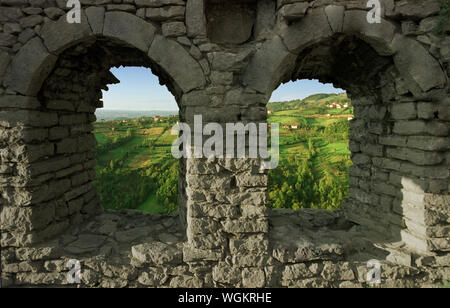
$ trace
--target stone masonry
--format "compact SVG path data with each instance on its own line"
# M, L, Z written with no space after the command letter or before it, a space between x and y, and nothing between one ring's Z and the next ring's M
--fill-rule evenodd
M450 199L449 195L450 47L449 28L437 33L435 29L441 24L441 0L382 0L382 23L369 24L366 19L369 9L365 0L82 0L81 24L68 24L65 19L69 11L64 0L0 0L0 215L2 287L34 286L133 287L366 287L367 260L378 259L382 268L382 287L437 287L450 278ZM148 67L177 99L182 122L192 123L194 115L202 115L204 123L266 122L266 105L272 93L281 83L303 79L317 79L347 90L355 109L355 119L351 121L350 143L353 165L350 171L350 194L342 210L335 212L308 210L269 210L267 198L268 175L260 170L261 161L253 159L185 159L180 162L179 211L172 215L148 215L133 211L103 211L98 193L93 185L95 164L93 126L95 109L102 107L101 90L118 81L108 70L122 65ZM81 285L70 285L66 278L68 259L80 260L82 268Z

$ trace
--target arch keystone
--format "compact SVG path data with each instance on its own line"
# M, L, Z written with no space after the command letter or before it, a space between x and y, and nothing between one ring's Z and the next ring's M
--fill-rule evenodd
M282 39L289 51L297 54L305 48L313 44L324 40L324 39L332 36L333 32L327 18L324 9L316 9L310 10L306 16L298 22L295 23L283 30L281 34Z
M391 43L396 33L396 27L388 21L384 19L379 23L370 24L367 20L367 12L363 11L354 10L352 11L346 11L344 19L343 30L344 33L354 35L361 39L370 45L382 56L389 56L395 53L391 46Z
M328 20L329 23L332 29L335 33L341 33L343 29L343 25L345 12L345 8L344 6L336 5L329 5L325 7L325 12L327 16Z
M105 14L105 8L103 7L88 7L85 12L92 30L95 35L101 35L103 34L103 30Z
M107 12L105 16L103 31L103 35L107 37L125 42L138 49L146 53L147 53L156 33L156 28L151 24L146 22L142 19L131 14L123 12Z

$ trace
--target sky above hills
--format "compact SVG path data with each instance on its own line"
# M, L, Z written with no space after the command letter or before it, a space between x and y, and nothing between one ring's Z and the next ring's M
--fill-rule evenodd
M160 85L157 77L153 75L150 69L140 67L112 68L111 71L121 82L115 85L109 85L109 91L103 91L104 108L115 110L154 110L174 111L179 110L174 98L165 86ZM340 93L344 90L335 88L330 84L322 84L316 80L302 80L281 85L272 95L270 102L287 101L297 99L302 99L310 95L320 93Z

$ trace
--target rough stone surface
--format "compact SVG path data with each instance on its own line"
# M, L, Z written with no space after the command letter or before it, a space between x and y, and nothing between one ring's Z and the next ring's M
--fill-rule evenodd
M85 14L81 14L81 23L77 23L69 24L66 16L62 16L59 20L55 22L51 21L45 24L42 29L40 34L44 41L44 43L49 51L54 54L58 54L69 47L74 45L84 40L88 39L89 36L92 35L92 31Z
M43 83L42 76L46 76L51 70L57 59L55 56L49 53L39 38L34 38L27 43L12 60L6 72L4 79L4 84L11 87L14 90L24 95L35 95Z
M175 80L178 85L185 93L197 88L204 86L205 80L203 76L203 72L200 66L187 52L183 47L176 42L171 40L168 40L161 36L156 36L152 45L149 51L149 56L167 71L172 76L176 76ZM183 74L186 70L192 73L192 75ZM167 50L172 51L167 54Z
M103 30L103 36L121 40L144 52L147 52L157 30L152 25L135 16L121 12L109 12L105 14L105 18Z
M65 22L65 3L58 1L3 0L0 5L0 237L3 287L71 287L66 278L69 259L79 259L82 273L81 287L249 287L366 287L367 260L380 260L383 283L374 287L441 287L443 280L450 280L449 259L449 107L450 41L447 29L439 36L434 29L439 20L440 1L384 1L382 24L367 24L366 1L308 1L290 0L232 1L162 0L83 0L82 25L70 25ZM103 106L101 90L119 81L110 73L111 67L142 66L150 69L171 92L180 106L180 119L189 123L195 115L202 114L204 122L267 122L266 105L274 89L282 83L302 79L318 79L346 90L352 100L356 118L350 122L349 147L353 164L349 173L350 193L340 211L299 210L269 210L267 174L260 172L261 161L253 159L188 159L180 161L179 212L169 215L149 215L134 211L104 211L95 185L95 141L92 122L96 121L95 110Z
M205 8L204 1L200 0L187 0L186 5L186 22L187 32L189 37L206 36L206 25Z

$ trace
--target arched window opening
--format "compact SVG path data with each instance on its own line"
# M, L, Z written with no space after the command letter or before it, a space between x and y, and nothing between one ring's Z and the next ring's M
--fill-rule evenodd
M278 123L280 128L280 162L278 168L269 171L269 200L272 208L287 208L296 210L306 208L335 210L340 208L344 198L349 194L349 168L351 164L348 136L349 128L349 123L353 118L353 108L350 100L344 90L335 88L330 84L323 84L316 80L302 80L281 85L273 94L268 107L268 124Z
M109 86L109 91L103 91L103 108L96 111L97 120L94 124L94 132L97 142L95 150L97 159L96 174L96 185L102 197L102 204L105 209L121 210L126 209L134 209L150 213L161 213L172 212L177 209L178 189L178 160L172 157L170 149L172 144L176 137L171 134L171 129L178 121L178 107L172 94L164 87L159 85L158 78L148 69L144 67L120 67L111 69L111 73L116 76L120 83Z

